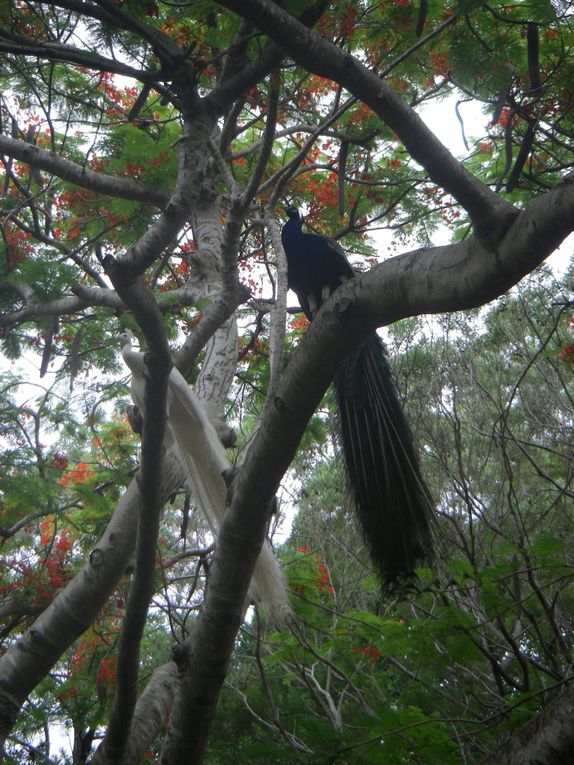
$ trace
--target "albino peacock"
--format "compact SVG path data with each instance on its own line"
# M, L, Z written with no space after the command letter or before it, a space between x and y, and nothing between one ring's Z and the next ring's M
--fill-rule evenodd
M178 370L174 366L170 373L168 391L166 432L164 442L166 448L173 449L183 466L189 487L215 538L222 522L227 500L227 487L223 475L232 468L214 428L197 397ZM269 543L265 540L253 575L250 594L255 601L260 600L279 619L289 612L284 577ZM143 414L144 410L145 363L144 354L133 350L134 335L128 330L120 335L123 359L131 371L131 393L133 401Z

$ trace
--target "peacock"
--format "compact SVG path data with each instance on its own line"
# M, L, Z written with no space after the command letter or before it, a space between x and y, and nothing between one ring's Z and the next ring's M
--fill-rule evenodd
M412 582L417 565L432 558L432 533L434 510L429 491L422 476L410 429L396 391L382 341L374 330L363 342L348 355L335 375L334 384L338 415L339 432L348 485L364 539L385 591L394 591ZM302 232L303 220L297 208L289 207L287 211L288 219L282 230L282 242L288 263L288 286L296 293L301 307L308 319L312 321L320 307L339 286L355 276L344 250L335 240L325 236Z
M166 448L173 449L182 464L190 490L215 539L224 516L227 501L228 489L224 476L229 475L232 469L220 440L200 401L177 369L173 367L170 373L168 391L166 432L164 442ZM263 545L254 571L250 593L253 600L262 602L278 620L284 618L289 612L285 580L282 571L267 539ZM131 393L133 401L140 411L144 412L145 363L144 354L133 349L134 334L128 330L120 335L122 357L131 372Z

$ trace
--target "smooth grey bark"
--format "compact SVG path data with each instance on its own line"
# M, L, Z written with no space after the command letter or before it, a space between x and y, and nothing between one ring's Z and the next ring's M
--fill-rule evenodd
M170 662L155 669L152 677L138 700L132 724L129 749L126 753L123 765L138 765L145 751L165 724L171 710L177 677L177 669L174 662Z
M0 152L40 170L44 170L80 187L89 189L95 192L121 198L155 205L160 208L166 205L170 198L169 191L163 191L153 187L149 187L133 179L117 177L97 172L62 157L55 153L41 149L22 140L14 139L4 135L0 135Z
M122 759L122 765L138 765L144 753L150 746L164 725L172 708L173 698L177 681L177 668L174 662L169 662L155 669L144 690L138 700L134 711L127 748ZM104 747L100 745L89 761L90 765L103 765L108 762Z
M26 305L20 309L0 316L0 327L10 327L29 320L43 316L59 316L63 314L79 312L89 306L99 306L108 307L118 311L125 310L126 306L115 290L79 284L72 287L75 296L46 301L37 301L35 294L26 296ZM194 304L202 295L189 281L180 287L159 295L155 298L161 312L166 313L175 308ZM11 278L3 281L4 286L9 286L18 291L23 291L20 284Z

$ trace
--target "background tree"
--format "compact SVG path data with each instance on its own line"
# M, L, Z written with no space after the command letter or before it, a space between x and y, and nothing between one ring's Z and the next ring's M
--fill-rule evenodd
M243 616L248 585L268 524L270 505L303 437L308 450L293 465L308 492L309 518L297 520L296 530L314 524L314 495L338 545L294 543L289 563L341 611L382 608L365 577L342 506L322 464L331 457L325 416L310 421L344 355L372 329L411 316L477 307L502 294L551 254L573 227L571 27L567 3L295 3L281 7L267 0L192 4L58 0L39 3L6 2L0 6L2 196L0 225L3 245L0 322L5 357L35 359L42 387L10 372L3 377L2 535L4 540L3 654L0 660L0 720L8 757L49 757L49 720L65 720L74 731L74 762L85 762L105 731L93 762L136 762L154 745L165 762L200 762ZM447 662L436 693L397 724L444 742L441 756L473 756L489 747L459 729L449 739L440 724L429 733L428 709L447 696L449 712L471 697L470 676L488 688L496 716L509 695L531 714L550 689L567 679L567 517L562 509L571 494L567 441L557 434L568 420L568 368L554 361L558 378L531 373L557 331L541 308L513 326L512 360L523 370L497 391L493 380L508 339L493 313L487 343L478 327L467 341L454 320L446 326L475 366L453 362L453 341L444 339L444 358L415 343L415 326L395 331L401 359L413 372L403 390L407 403L421 392L427 399L412 418L435 476L443 539L454 560L440 564L419 602L358 621L358 642L351 641L335 615L318 624L346 646L345 666L330 664L330 651L295 627L291 654L276 658L296 679L286 709L294 708L304 686L323 713L314 741L285 725L282 734L299 753L314 751L325 724L342 733L332 751L372 758L388 725L397 723L397 692L369 695L362 679L380 687L373 665L382 649L359 630L396 635L399 666L394 683L430 670L428 631L436 622L442 640L450 617L465 640L457 665ZM172 453L162 451L170 341L176 350L172 360L194 386L225 444L233 449L239 468L215 551L184 489L182 469ZM285 343L286 277L276 224L284 199L306 207L311 225L342 238L355 264L374 268L339 291L293 350L301 325ZM417 115L417 108L445 97L486 104L486 135L470 139L465 160L455 160ZM150 354L140 469L136 438L124 420L125 398L115 338L127 326L137 331ZM371 729L370 750L345 742L343 705L349 697L365 717L388 715ZM381 226L394 233L381 252L369 236ZM320 655L320 669L306 668L309 645ZM453 243L436 247L446 222ZM415 740L391 755L408 760ZM169 715L164 742L152 743ZM281 731L280 706L270 724Z

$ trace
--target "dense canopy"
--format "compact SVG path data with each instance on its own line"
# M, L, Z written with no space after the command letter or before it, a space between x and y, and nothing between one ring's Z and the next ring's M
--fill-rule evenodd
M572 326L567 244L561 273L540 267L574 229L574 15L568 0L316 0L157 0L0 0L0 536L0 725L7 763L213 762L395 763L551 761L549 751L571 752L572 580ZM330 382L350 349L382 326L397 383L437 508L436 559L402 600L383 599L347 507L335 440ZM204 406L230 462L224 520L214 538L176 454L163 440L171 365L180 371ZM309 230L336 237L359 275L337 290L310 327L289 292L280 232L288 205L303 210ZM250 608L249 582L266 535L273 543L285 573L292 615L264 601ZM133 410L118 336L132 330L146 355L145 413ZM453 135L465 149L455 157Z

